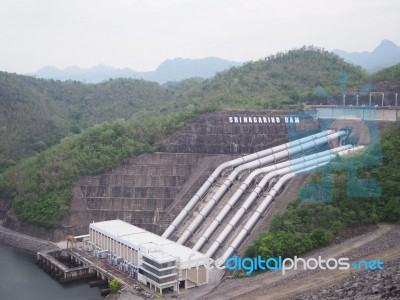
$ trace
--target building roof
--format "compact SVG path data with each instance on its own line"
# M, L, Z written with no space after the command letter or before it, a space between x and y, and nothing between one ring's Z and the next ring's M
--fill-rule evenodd
M202 265L209 260L206 255L170 240L157 235L141 228L120 220L110 220L90 224L90 227L99 230L115 237L134 248L139 249L145 256L153 259L161 263L171 261L176 259L180 261L181 265L187 266L189 260L193 261L193 267L195 259L196 260L200 261L199 265Z

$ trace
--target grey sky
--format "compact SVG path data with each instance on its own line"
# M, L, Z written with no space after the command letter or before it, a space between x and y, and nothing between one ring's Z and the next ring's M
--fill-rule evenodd
M400 45L400 1L396 0L131 0L0 0L0 70L21 73L33 72L47 64L62 68L74 65L89 67L102 63L116 67L127 67L140 71L149 71L154 69L164 60L177 57L198 58L213 56L239 61L256 60L277 52L312 44L331 50L337 48L349 51L371 51L384 39L389 39Z

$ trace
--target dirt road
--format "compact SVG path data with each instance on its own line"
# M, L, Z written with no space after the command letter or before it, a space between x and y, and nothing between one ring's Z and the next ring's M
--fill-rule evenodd
M237 279L227 279L210 293L201 299L219 299L223 300L230 299L287 299L334 283L357 274L362 271L351 268L347 270L316 270L312 271L296 270L290 270L286 275L282 275L280 271L270 272L249 278ZM377 230L345 241L339 244L315 251L304 258L321 256L324 258L337 257L348 257L350 262L362 259L370 260L373 259L379 259L385 263L400 259L400 225L390 225L384 224L379 226Z

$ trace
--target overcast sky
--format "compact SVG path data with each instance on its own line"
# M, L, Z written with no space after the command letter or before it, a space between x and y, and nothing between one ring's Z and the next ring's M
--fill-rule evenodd
M277 52L312 44L331 50L337 48L349 51L372 51L384 39L388 39L400 45L400 0L395 0L0 0L0 70L21 73L33 72L46 65L51 65L60 68L76 65L82 67L91 67L100 63L120 68L126 67L139 71L152 71L165 60L178 57L191 58L199 58L214 56L237 61L256 60Z

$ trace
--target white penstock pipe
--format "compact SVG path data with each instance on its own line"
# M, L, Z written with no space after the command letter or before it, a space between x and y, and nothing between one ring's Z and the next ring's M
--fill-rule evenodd
M349 149L353 146L349 145L339 147L303 157L298 158L261 168L254 171L250 174L242 184L231 197L228 202L220 212L200 238L193 247L192 249L198 251L200 250L224 219L246 191L249 186L257 176L263 173L267 173L287 167L295 165L303 162L321 157L328 155L334 155L339 152L345 150Z
M347 134L343 130L335 133L309 141L304 143L299 140L299 142L293 144L293 142L289 143L288 144L286 149L276 153L253 161L242 165L235 169L234 170L225 181L196 217L186 229L176 243L184 244L208 215L230 187L240 173L246 170L257 168L280 160L289 156L292 156L305 151L318 147Z
M283 175L295 172L302 169L311 167L316 164L324 163L328 162L336 156L336 153L332 152L330 154L319 157L314 158L306 161L268 173L260 182L257 186L248 197L241 207L237 211L236 213L225 227L211 246L207 252L207 254L209 257L213 256L218 249L223 243L240 222L251 206L254 202L259 196L264 188L270 180L274 177Z
M269 173L265 176L254 190L248 197L244 203L241 208L238 209L236 213L225 227L211 246L207 252L206 255L210 257L213 256L218 249L223 243L232 231L234 230L253 203L258 197L264 187L271 178L278 175L282 175L294 171L296 171L304 167L300 164L292 164L293 169L288 172L287 168ZM347 152L353 150L350 145L345 146L332 149L335 151L330 150L318 153L316 154L324 154L324 152L331 152L331 154L337 153L339 155L347 154ZM311 159L312 164L316 164L322 161ZM361 146L353 149L359 150L365 147ZM330 157L334 159L334 156Z
M301 139L264 150L233 160L224 163L218 166L198 191L191 199L165 231L162 235L163 238L168 238L178 227L185 218L197 204L200 200L206 193L211 186L224 170L227 169L239 166L239 165L247 163L256 159L270 155L292 146L292 145L299 144L310 141L316 138L326 136L332 132L331 130L327 130L320 133L313 135L311 135Z
M351 154L356 152L360 152L364 150L365 148L365 146L356 146L358 147L354 147L349 149L345 149L337 153L339 154L337 155L344 156L348 154Z
M245 238L251 231L260 218L264 213L271 203L274 198L282 187L283 187L285 183L296 175L302 172L306 172L307 171L321 166L327 164L326 163L319 164L300 170L297 172L292 172L281 177L278 181L272 188L269 193L250 218L231 244L230 246L221 257L222 261L226 261L238 248L244 240Z

